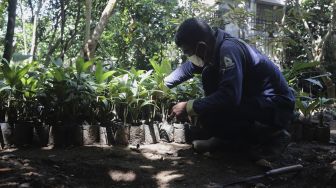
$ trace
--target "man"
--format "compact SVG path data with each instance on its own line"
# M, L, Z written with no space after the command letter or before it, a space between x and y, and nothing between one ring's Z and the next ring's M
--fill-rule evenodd
M182 49L184 54L188 57L187 61L165 78L165 84L171 88L193 77L194 74L201 74L205 97L176 104L172 109L172 116L179 118L185 115L194 116L198 116L202 125L210 134L211 138L207 140L197 140L193 141L193 146L196 151L201 153L216 150L220 148L224 140L227 141L240 142L243 140L256 146L254 150L258 150L258 154L263 153L277 155L283 151L290 141L290 136L286 129L291 119L294 108L295 99L282 74L276 66L265 56L253 47L238 39L231 36L220 29L212 29L208 24L201 20L195 18L191 18L184 21L179 27L175 37L175 41L178 47Z

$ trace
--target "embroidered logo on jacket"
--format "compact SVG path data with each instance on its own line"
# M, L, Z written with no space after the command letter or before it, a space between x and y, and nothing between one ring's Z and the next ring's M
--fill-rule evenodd
M221 64L223 65L221 65L222 69L227 70L231 69L235 67L235 64L231 58L224 56L224 58Z

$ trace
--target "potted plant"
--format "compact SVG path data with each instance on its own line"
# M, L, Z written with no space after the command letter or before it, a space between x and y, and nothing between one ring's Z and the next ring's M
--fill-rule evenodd
M81 87L78 83L80 82L74 78L74 71L73 67L63 67L63 62L59 60L51 64L46 73L46 78L43 84L44 91L45 91L43 95L39 96L39 100L43 106L44 121L51 126L50 144L52 144L56 147L65 147L71 145L80 145L82 141L79 125L82 122L78 122L79 118L76 117L80 114L77 114L79 108L78 104L79 104L78 96L80 92Z
M8 98L7 99L7 105L5 114L7 114L9 124L3 124L2 127L6 125L8 130L12 129L14 138L14 143L18 146L31 145L33 136L33 128L31 124L23 123L23 110L22 105L24 105L24 94L25 94L23 90L24 82L28 76L27 74L29 70L33 64L26 64L26 66L18 54L18 59L12 58L14 63L6 64L2 67L3 73L4 83L7 85L3 89L7 94ZM2 131L9 133L11 131Z
M114 101L114 106L116 114L116 121L113 122L114 138L116 144L121 145L128 145L129 135L130 122L129 105L132 101L133 100L133 96L131 88L131 84L128 73L125 73L118 76L117 76L110 82L109 87L111 99L112 100Z
M8 85L5 83L3 79L4 79L2 74L0 74L0 96L2 100L0 102L0 137L1 147L3 148L7 148L11 146L12 142L12 127L9 125L8 121L9 105L9 93L10 89Z
M98 138L100 143L105 145L109 145L113 143L111 128L111 122L114 117L112 100L109 99L108 87L107 80L112 77L115 71L105 71L101 62L98 62L95 67L94 78L94 82L91 84L93 87L95 98L91 101L90 114L88 115L91 126L84 126L84 144L91 144L98 141Z
M322 97L319 97L318 116L319 123L317 127L316 134L316 140L321 142L324 143L329 143L330 139L330 122L328 122L325 118L326 105L334 104L334 99L330 99Z
M299 124L295 124L297 127L295 127L294 131L291 132L295 134L293 135L297 135L301 133L299 132L302 132L303 139L310 141L314 139L315 137L316 128L317 124L312 121L311 118L312 112L316 110L318 106L319 101L307 96L302 96L297 99L296 100L296 107L303 115L303 119L300 120L301 124ZM301 125L301 127L299 127L297 126L299 125Z
M169 75L172 70L171 65L169 61L165 59L158 63L156 56L150 60L150 62L154 70L153 75L152 82L151 99L155 100L157 107L158 105L159 112L156 111L156 108L153 109L153 119L156 119L157 115L155 114L160 114L161 119L158 121L161 121L158 126L159 128L159 132L161 140L165 141L170 142L174 140L174 128L172 124L168 122L168 118L169 112L171 105L175 103L177 98L177 94L175 90L171 90L166 86L164 82L164 78Z

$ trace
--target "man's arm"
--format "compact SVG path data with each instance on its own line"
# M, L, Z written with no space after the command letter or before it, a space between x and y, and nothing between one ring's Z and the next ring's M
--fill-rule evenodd
M200 115L200 114L216 112L216 111L224 109L230 109L236 107L240 104L242 95L243 73L244 56L239 46L235 45L233 42L229 41L223 44L221 48L220 62L219 79L220 79L219 83L218 90L212 94L203 98L194 100L188 101L186 108L189 115Z
M189 61L187 61L184 63L179 67L175 70L168 76L164 79L165 84L168 88L172 88L189 79L192 78L194 73L200 73L202 69L196 66Z

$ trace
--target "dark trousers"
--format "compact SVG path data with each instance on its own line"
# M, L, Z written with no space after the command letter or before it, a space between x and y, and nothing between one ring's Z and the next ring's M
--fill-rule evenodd
M293 115L294 104L287 101L280 101L283 99L273 99L261 97L255 97L242 101L240 106L234 109L220 111L218 112L205 114L199 117L200 123L210 136L214 136L229 140L240 140L255 141L256 137L264 136L266 137L273 132L279 130L288 128Z

